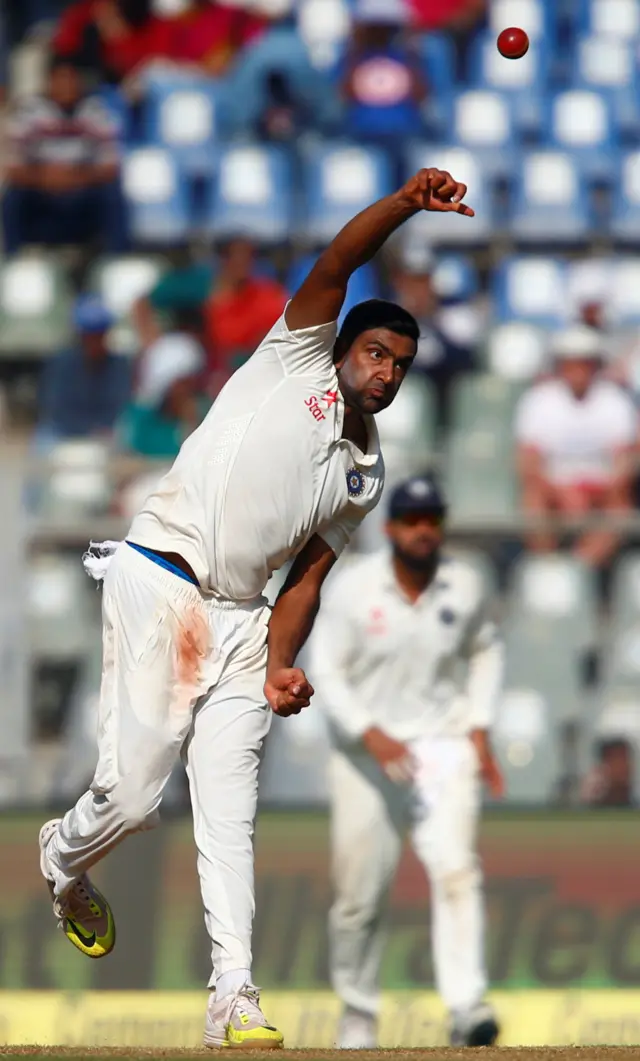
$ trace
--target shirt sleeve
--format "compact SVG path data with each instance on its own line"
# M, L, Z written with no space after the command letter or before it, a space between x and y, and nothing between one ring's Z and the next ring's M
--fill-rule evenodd
M366 515L368 510L351 505L349 509L343 515L325 524L318 529L317 533L330 547L338 559Z
M514 431L516 440L520 445L541 446L543 440L545 428L545 416L539 400L539 396L534 390L523 396L517 406Z
M504 646L496 624L487 614L486 604L482 603L471 624L466 644L466 654L468 662L467 693L470 705L470 728L489 729L493 722L504 679Z
M337 733L348 742L357 742L372 724L372 719L366 707L354 690L349 679L349 664L357 650L357 631L353 617L349 614L348 601L350 596L349 583L338 576L328 592L316 620L310 644L310 672L319 693L322 705Z
M294 331L289 330L286 321L286 306L285 310L264 341L264 346L268 345L274 347L286 373L290 375L305 375L320 372L324 374L331 370L333 363L333 353L337 335L337 321Z

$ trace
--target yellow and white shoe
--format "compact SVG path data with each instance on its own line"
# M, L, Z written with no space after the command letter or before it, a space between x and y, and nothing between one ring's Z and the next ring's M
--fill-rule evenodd
M269 1024L259 1005L260 998L259 989L247 983L235 993L218 1001L214 992L210 995L207 1011L204 1037L203 1042L206 1047L219 1048L279 1049L283 1047L284 1038L281 1032Z
M58 898L54 893L54 885L47 871L47 860L46 849L59 828L60 819L54 819L44 824L40 831L39 838L41 871L47 882L53 903L53 910L59 926L69 941L84 954L92 958L100 958L110 953L115 944L116 936L114 918L108 902L98 889L93 885L86 874L77 879L64 895Z

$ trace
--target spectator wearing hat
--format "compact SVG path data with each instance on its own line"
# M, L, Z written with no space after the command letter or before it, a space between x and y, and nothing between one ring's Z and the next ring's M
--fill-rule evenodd
M195 335L186 331L168 333L159 338L147 348L141 361L135 399L124 412L118 431L120 447L132 454L151 458L172 460L177 454L184 440L202 421L210 404L204 392L202 378L206 363L204 350Z
M418 56L405 33L409 15L403 0L358 0L354 9L354 22L342 85L342 93L346 103L345 126L348 134L358 140L383 142L387 146L401 145L407 136L420 135L424 130L422 106L428 92Z
M101 300L95 295L83 295L77 301L74 311L74 322L78 340L72 347L57 354L46 364L42 378L39 423L37 438L40 443L110 434L129 398L131 389L131 366L128 359L110 350L108 334L113 322L111 315Z
M127 243L125 210L119 182L119 151L116 126L100 99L86 95L83 72L69 59L56 58L51 64L44 94L26 99L18 105L9 121L6 181L2 205L5 251L11 255L25 243L33 242L47 244L84 243L96 238L112 253L124 251Z
M555 359L555 376L532 386L520 401L515 418L515 433L524 513L534 516L556 513L577 517L594 510L623 512L632 506L632 488L638 436L638 414L634 402L626 392L602 376L603 362L601 337L590 328L575 326L557 335L552 349ZM575 553L591 566L603 566L610 558L618 545L618 536L613 530L587 531L576 543ZM547 532L531 535L529 546L538 551L553 550L557 545L557 540Z

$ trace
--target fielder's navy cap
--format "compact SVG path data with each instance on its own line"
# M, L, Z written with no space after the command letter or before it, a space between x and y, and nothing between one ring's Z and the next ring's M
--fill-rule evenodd
M437 481L433 475L428 473L421 475L415 476L402 482L396 486L391 495L388 512L390 520L396 519L410 513L428 513L440 516L446 515L447 506L443 494Z

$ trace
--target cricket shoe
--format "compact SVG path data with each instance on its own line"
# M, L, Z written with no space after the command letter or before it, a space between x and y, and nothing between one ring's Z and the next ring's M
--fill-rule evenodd
M337 1048L347 1050L368 1049L373 1050L377 1048L377 1021L374 1015L346 1006L339 1021L337 1044Z
M253 1049L279 1049L283 1047L284 1038L281 1032L268 1023L259 1006L260 996L259 989L247 982L236 992L219 1000L213 991L210 996L207 1009L204 1038L203 1042L206 1047L215 1048L228 1047L232 1048L243 1047Z
M97 959L109 954L115 944L116 934L113 914L107 901L97 888L91 883L87 875L83 875L74 882L62 897L55 897L54 884L48 872L46 849L58 830L60 819L55 819L44 824L40 831L39 838L41 871L47 882L53 903L53 910L59 926L72 944L85 955Z
M481 1002L468 1010L458 1011L452 1015L450 1034L450 1045L456 1047L481 1047L494 1045L499 1035L499 1028L493 1008L487 1002Z

